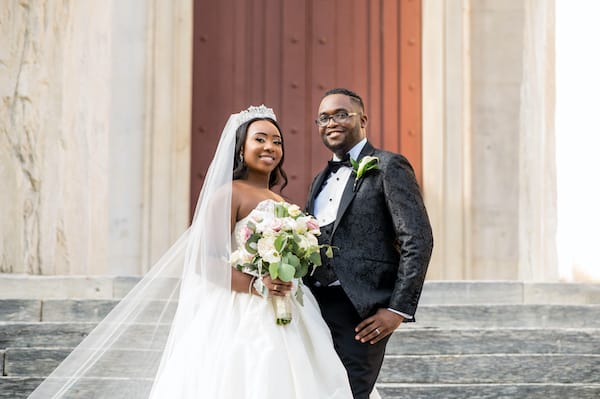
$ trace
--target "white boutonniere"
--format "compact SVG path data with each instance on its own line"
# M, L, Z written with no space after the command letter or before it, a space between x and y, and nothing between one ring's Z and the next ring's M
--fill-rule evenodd
M368 171L373 170L379 169L379 158L374 156L365 156L358 162L353 159L350 159L353 168L353 172L356 176L353 190L356 191L358 182Z

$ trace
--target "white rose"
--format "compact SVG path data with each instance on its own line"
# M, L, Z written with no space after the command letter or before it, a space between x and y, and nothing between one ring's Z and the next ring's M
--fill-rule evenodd
M238 249L231 254L230 260L230 264L234 266L236 266L242 263L241 261L242 259L241 250Z
M310 247L315 247L319 245L318 243L318 239L312 234L305 234L304 236L307 240L309 244Z
M232 253L230 259L230 263L233 265L241 265L249 263L251 263L253 259L254 255L253 255L248 252L247 252L243 247L238 249Z
M299 247L303 250L308 250L306 249L310 248L310 243L307 238L307 237L303 235L300 235L299 234L297 243Z
M310 216L304 216L297 219L296 220L296 231L298 234L302 234L306 233L309 229L308 223L310 222L311 218Z
M276 236L265 236L258 240L257 247L258 252L261 257L266 261L270 263L276 262L280 261L280 255L275 249L274 243Z
M289 218L286 218L282 219L282 230L285 231L297 231L298 227L297 228L298 224L295 219Z
M301 234L303 235L298 235L299 239L297 243L300 248L305 251L307 251L311 249L314 249L318 247L318 240L311 234Z
M289 206L287 210L289 215L294 218L300 215L302 212L299 207L298 205L293 204Z

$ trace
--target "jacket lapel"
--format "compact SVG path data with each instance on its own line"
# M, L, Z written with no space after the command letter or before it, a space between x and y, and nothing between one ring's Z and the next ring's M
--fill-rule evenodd
M348 180L341 198L337 213L336 218L332 232L332 236L335 231L339 223L348 207L354 198L356 193L353 189L355 180L355 176L353 172Z
M356 191L354 189L354 185L356 177L354 173L352 173L346 185L341 199L333 229L332 236L343 217L348 207L354 198L358 189L359 189L362 180L357 183ZM361 162L360 161L363 157L367 155L371 155L374 151L374 147L367 141L361 152L357 161Z

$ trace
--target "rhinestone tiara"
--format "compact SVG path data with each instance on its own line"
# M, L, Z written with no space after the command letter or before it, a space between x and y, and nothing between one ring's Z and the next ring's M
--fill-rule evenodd
M247 109L242 111L238 114L238 121L240 125L250 120L257 118L268 118L276 120L276 117L273 109L269 108L263 104L259 106L251 106Z

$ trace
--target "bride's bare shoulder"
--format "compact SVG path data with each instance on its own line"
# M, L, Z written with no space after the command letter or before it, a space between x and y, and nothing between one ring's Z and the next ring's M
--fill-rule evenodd
M256 190L244 182L240 180L236 180L232 182L232 208L237 209L243 206L247 206L249 203L253 202L256 196Z
M235 212L236 217L236 221L245 217L262 201L270 199L277 201L283 201L283 198L270 190L255 187L242 180L237 180L232 183L232 217Z

